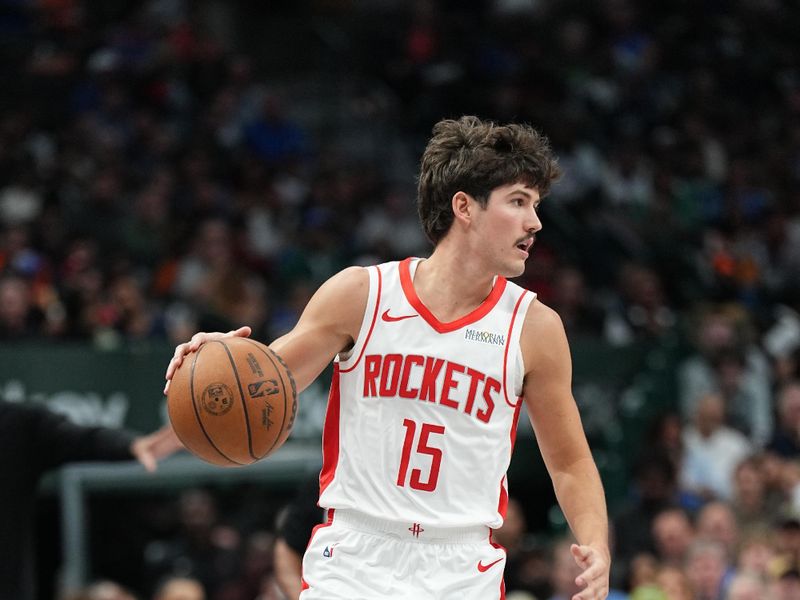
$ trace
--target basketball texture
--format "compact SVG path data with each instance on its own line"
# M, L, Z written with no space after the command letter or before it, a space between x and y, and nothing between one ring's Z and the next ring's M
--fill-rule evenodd
M290 434L297 412L297 394L294 379L282 359L267 346L249 338L228 337L221 340L206 342L195 352L186 356L172 378L167 397L169 419L178 437L187 449L203 460L221 466L245 465L264 458L281 446Z

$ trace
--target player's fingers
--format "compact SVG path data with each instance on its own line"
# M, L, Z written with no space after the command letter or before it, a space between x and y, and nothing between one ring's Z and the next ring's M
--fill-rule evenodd
M175 372L182 362L182 358L178 359L173 357L168 365L167 369L165 373L165 379L169 382L175 374Z
M148 451L144 451L138 456L139 461L145 468L149 472L154 472L157 467L156 458Z
M571 544L570 549L571 553L576 561L580 566L585 567L586 563L592 551L587 547L576 544Z
M203 332L199 332L194 335L191 339L187 346L185 353L197 351L201 345L207 341L208 334Z
M178 366L182 362L182 361L185 354L189 352L188 348L189 344L187 343L183 343L176 346L174 353L169 366L174 370L177 366L173 366L176 362Z
M582 587L589 587L600 575L600 573L594 572L588 569L582 573L575 578L575 585Z
M166 394L169 386L169 382L177 369L182 363L186 355L197 350L205 343L211 340L230 336L249 337L253 330L248 326L243 326L235 330L224 333L214 332L216 333L199 332L193 335L189 342L183 343L176 346L173 356L167 368L165 375L167 382L164 388L164 393Z
M168 393L171 381L171 379L168 379L163 389L163 395L167 395Z
M177 367L177 361L179 360L174 357L170 360L165 373L165 379L170 380L174 372Z
M189 352L189 343L182 343L177 346L169 363L165 375L166 380L170 380L179 366L182 364L184 356Z
M602 565L592 565L576 577L575 581L576 585L583 587L588 586L602 575L603 569Z
M604 600L607 596L608 589L597 586L592 586L581 591L572 596L571 600Z

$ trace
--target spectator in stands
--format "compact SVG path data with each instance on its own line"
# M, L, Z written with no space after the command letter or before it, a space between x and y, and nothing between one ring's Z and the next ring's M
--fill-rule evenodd
M152 600L206 600L206 596L205 591L202 585L198 580L187 577L169 577L158 585L152 597Z
M770 587L773 600L793 600L800 597L800 571L795 567L791 567L780 572L777 578Z
M696 518L696 539L717 542L725 549L727 565L731 566L736 557L739 547L739 525L731 505L722 501L712 501L703 506Z
M761 342L772 363L772 373L775 387L780 388L793 380L800 378L800 335L800 315L795 309L783 304L776 305L771 315L771 322L762 335ZM796 307L798 302L794 301L792 305ZM800 228L798 228L798 236L800 239Z
M653 200L653 179L652 170L646 162L645 154L637 151L633 144L622 144L611 153L610 159L601 175L601 188L604 199L609 207L644 213L643 209L649 207Z
M762 579L748 574L741 574L733 577L727 590L726 600L763 600L768 597L769 591L767 586Z
M641 553L632 558L630 569L629 585L628 586L634 599L644 597L653 592L656 584L656 580L658 569L658 562L655 556L649 553Z
M676 472L672 461L663 452L641 455L634 468L634 483L631 498L613 520L616 542L614 568L612 579L614 587L622 588L628 585L630 562L637 554L644 553L654 554L653 521L660 512L677 504Z
M103 304L101 308L104 317L97 322L96 338L105 333L115 335L127 341L138 341L152 339L165 339L166 333L163 316L156 308L154 304L149 298L139 279L131 273L120 273L109 283L107 300Z
M30 340L44 334L44 314L35 304L31 296L31 289L29 283L21 277L13 275L5 275L0 278L0 340L11 341Z
M664 510L657 514L653 521L653 536L656 553L659 563L663 566L672 566L680 569L685 562L688 550L695 537L694 527L686 512L681 507L673 507Z
M771 439L766 448L781 457L788 459L800 457L800 381L792 380L783 384L777 393L777 409L778 421Z
M663 593L667 600L694 600L694 595L691 584L687 575L682 568L671 566L661 567L656 577L656 583L658 587Z
M245 541L239 571L232 579L222 585L215 598L219 600L252 600L256 598L260 600L282 600L282 595L279 591L274 571L275 557L274 559L275 536L272 532L258 530L248 534Z
M587 288L584 275L579 269L571 266L559 266L555 272L552 285L553 290L550 304L560 317L570 338L586 337L599 339L602 335L603 325L603 314L594 295Z
M757 455L746 458L737 465L733 477L733 496L731 502L737 518L743 530L769 527L776 511L779 507L781 499L774 494L768 494L764 471L762 471L763 457Z
M181 493L177 503L178 515L178 529L171 538L149 542L145 549L145 565L151 584L171 575L193 578L200 582L210 598L214 598L225 582L234 579L238 569L241 538L237 531L220 520L215 497L205 489L193 488Z
M179 260L175 274L172 292L178 297L199 307L207 306L216 285L238 269L236 265L234 233L230 224L226 219L214 216L205 219L196 226L188 252Z
M739 574L748 574L758 578L763 581L770 579L772 575L771 569L776 565L776 551L774 545L772 531L767 528L757 530L751 530L742 536L735 570Z
M79 426L37 404L15 404L0 400L0 470L4 482L0 489L0 506L4 516L0 521L0 597L18 600L31 600L35 599L34 534L35 499L39 482L46 471L74 461L119 461L136 459L149 470L156 469L156 461L179 449L171 430L166 428L146 436L136 436L129 432L109 428Z
M779 577L789 572L800 571L800 519L791 511L784 511L778 518L775 524L775 533L774 544L776 559L773 565Z
M690 547L687 559L686 570L687 575L695 594L695 600L717 600L725 597L727 590L727 584L725 580L730 565L727 556L727 550L723 544L716 541L704 539L697 539Z
M416 256L425 254L428 245L421 232L416 217L406 208L413 204L413 198L399 189L387 193L383 202L368 210L361 219L356 234L359 246L369 257L366 262L382 262L391 256Z
M604 327L606 340L613 345L620 346L642 341L656 342L677 325L677 315L665 296L660 278L657 272L646 266L631 263L624 266L619 273L616 298L607 311Z
M681 413L684 419L690 420L701 397L709 393L720 393L725 401L727 423L739 429L749 437L756 447L761 447L767 442L772 431L773 421L771 401L769 364L764 355L756 346L747 343L745 330L749 327L746 317L739 308L729 306L706 311L700 315L697 327L696 353L683 361L679 368L678 377Z
M306 158L309 151L309 143L307 134L298 123L294 122L286 113L283 107L283 102L277 93L272 92L265 94L262 102L260 114L244 127L244 138L247 145L258 157L271 167L285 167L295 161Z
M697 402L691 424L683 431L683 455L679 479L682 491L694 494L705 500L716 499L731 500L733 495L733 474L738 464L753 452L753 448L747 437L739 431L725 425L725 403L720 394L705 394Z
M115 582L108 580L100 580L89 585L83 590L74 596L70 596L68 600L137 600L136 596L129 590Z
M648 428L644 439L650 440L652 449L665 455L673 463L676 473L680 472L684 452L683 443L684 425L679 415L671 408L655 417Z

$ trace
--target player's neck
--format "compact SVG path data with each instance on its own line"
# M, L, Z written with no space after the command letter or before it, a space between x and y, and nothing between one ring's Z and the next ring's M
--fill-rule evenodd
M456 252L455 248L439 245L428 259L420 262L415 273L413 283L416 292L422 302L442 321L451 321L467 314L479 306L491 292L495 278L474 261L465 258L463 253Z

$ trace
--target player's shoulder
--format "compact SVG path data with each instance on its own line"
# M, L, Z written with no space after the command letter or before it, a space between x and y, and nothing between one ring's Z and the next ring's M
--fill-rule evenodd
M351 266L341 270L335 274L324 284L329 290L349 294L365 293L369 286L369 274L366 267L358 266Z
M541 372L558 373L558 365L568 365L571 360L566 333L561 319L556 311L542 302L537 298L528 306L521 334L520 345L527 374L535 368Z
M550 339L556 336L560 337L564 335L564 328L562 320L556 311L544 303L539 298L535 298L529 305L525 317L522 334L524 338L532 338L540 341Z

